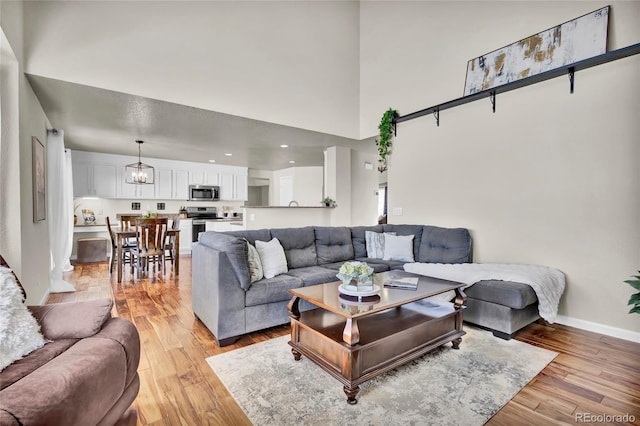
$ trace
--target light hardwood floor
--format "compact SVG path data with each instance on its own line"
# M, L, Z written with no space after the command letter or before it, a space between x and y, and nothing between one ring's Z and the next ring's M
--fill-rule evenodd
M74 271L66 274L64 278L76 285L77 293L52 294L47 303L110 297L115 301L113 314L133 321L140 334L142 353L138 371L141 379L141 389L134 404L139 411L139 425L247 425L251 423L206 362L207 357L289 333L288 325L246 335L233 345L220 348L206 327L195 318L191 308L191 258L183 255L180 259L180 277L175 277L170 267L164 277L160 274L138 280L127 271L121 284L110 276L107 263L76 265ZM585 423L575 416L595 415L630 415L635 417L633 424L640 425L640 344L556 324L550 325L534 323L517 334L517 340L558 352L558 356L487 423L491 425L536 425ZM638 321L637 317L630 316L629 321Z

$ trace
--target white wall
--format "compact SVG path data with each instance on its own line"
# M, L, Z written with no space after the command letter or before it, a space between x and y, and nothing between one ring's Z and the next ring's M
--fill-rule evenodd
M59 1L25 1L26 45L28 73L256 119L354 138L358 137L359 18L358 3L353 1L294 2L286 1L195 1L116 2L106 1L77 2Z
M351 183L352 187L351 200L351 226L366 225L372 225L377 224L378 217L377 208L378 199L376 194L379 186L378 182L377 159L377 155L368 154L352 150L351 153ZM372 168L368 170L365 166L366 163L370 164Z
M20 226L21 220L20 209L14 207L20 204L20 185L19 172L20 168L19 135L19 66L18 61L3 31L0 31L1 42L0 75L1 106L0 115L1 119L0 152L0 201L0 253L16 272L22 270Z
M320 203L323 198L322 194L323 184L323 167L292 167L284 169L273 171L273 175L272 183L270 187L270 205L274 206L279 205L280 195L280 177L292 177L292 200L297 201L299 206L320 206Z
M404 216L389 216L390 223L421 223L472 229L475 261L544 264L564 271L568 284L559 312L564 321L608 327L623 331L640 332L638 316L628 314L627 302L633 289L623 282L640 268L640 153L638 112L640 108L640 55L576 73L576 92L570 96L568 78L559 78L497 96L497 112L493 115L488 99L441 112L439 128L431 115L400 124L389 167L389 208L403 207ZM467 60L601 7L591 2L361 2L361 130L372 135L383 111L390 106L405 114L462 96ZM640 40L640 2L612 2L609 30L610 50L636 43Z
M23 74L23 51L22 2L1 2L0 7L0 25L15 57L10 58L9 63L3 65L2 90L2 162L0 171L3 207L0 211L0 228L2 232L1 251L6 254L6 258L27 291L27 304L37 304L43 302L48 293L50 260L48 228L47 220L33 224L32 171L32 135L37 137L46 145L46 130L49 124L40 104ZM19 120L15 115L15 97L17 93L19 106ZM8 111L4 111L6 95L11 103ZM9 65L8 75L4 75L5 65Z
M254 208L249 207L244 209L245 227L248 230L254 229L275 228L283 228L313 226L330 226L331 214L333 209L318 207L304 207L300 208L278 207Z

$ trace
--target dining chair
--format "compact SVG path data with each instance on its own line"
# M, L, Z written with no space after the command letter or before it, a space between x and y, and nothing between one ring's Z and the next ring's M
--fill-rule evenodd
M135 229L136 225L136 220L141 216L139 215L120 215L120 221L121 229ZM133 246L135 245L135 238L129 238L128 240L127 238L127 243Z
M173 232L167 235L165 250L165 260L171 260L173 267L178 260L179 253L175 253L175 240L176 236ZM178 230L180 222L180 215L176 214L172 219L171 230Z
M131 251L135 258L138 278L140 278L143 268L148 275L150 262L162 267L164 275L166 274L165 257L165 250L168 218L152 218L148 219L136 218L136 245Z
M113 272L114 266L120 260L116 258L117 256L117 239L113 230L112 229L109 217L107 216L105 219L111 243L110 271L111 274ZM130 264L132 263L131 256L131 250L135 245L126 241L125 241L122 248L123 256L122 263L125 264L129 263Z

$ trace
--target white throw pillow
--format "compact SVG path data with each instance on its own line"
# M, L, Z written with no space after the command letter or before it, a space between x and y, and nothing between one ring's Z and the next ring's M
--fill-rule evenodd
M263 267L257 249L251 244L247 241L248 253L248 262L250 274L250 282L253 283L260 280L264 277Z
M383 233L378 233L371 231L365 231L365 242L367 254L367 258L378 259L383 259L384 253L384 248L385 242ZM386 234L395 235L395 232L384 233Z
M267 278L272 278L280 274L287 272L288 270L286 258L283 247L277 238L273 238L270 242L265 242L256 240L256 247L263 267L264 277Z
M413 249L413 245L414 235L400 236L392 235L385 233L384 236L384 253L383 260L391 260L409 262L414 262Z
M5 267L0 267L0 371L35 350L43 346L47 341L41 334L39 324L23 303L23 295L11 270Z

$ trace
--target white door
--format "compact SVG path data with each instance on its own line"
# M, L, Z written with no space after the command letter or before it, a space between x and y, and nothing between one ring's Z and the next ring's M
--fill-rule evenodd
M279 182L280 186L279 191L279 206L288 206L293 199L292 197L293 193L293 176L281 176Z

